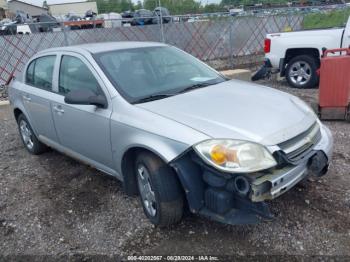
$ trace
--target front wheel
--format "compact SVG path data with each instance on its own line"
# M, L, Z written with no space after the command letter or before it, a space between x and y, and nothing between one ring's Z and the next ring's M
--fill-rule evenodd
M183 214L184 204L183 195L180 183L175 172L158 157L148 152L142 152L137 157L135 164L135 171L137 178L137 182L142 205L146 215L153 224L159 226L166 226L177 223L181 220Z
M304 89L309 88L313 88L318 85L319 78L317 74L318 65L315 58L307 55L301 55L295 57L289 61L286 70L286 79L290 86L296 88L300 88Z

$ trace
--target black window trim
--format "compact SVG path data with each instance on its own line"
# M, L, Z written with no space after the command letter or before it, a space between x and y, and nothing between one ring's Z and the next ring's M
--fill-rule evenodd
M26 69L25 78L25 84L28 85L35 87L36 86L34 86L28 82L27 83L27 79L28 71L31 65L34 64L33 73L33 77L32 75L33 79L34 82L34 78L35 66L37 58L35 59L33 59L28 65Z

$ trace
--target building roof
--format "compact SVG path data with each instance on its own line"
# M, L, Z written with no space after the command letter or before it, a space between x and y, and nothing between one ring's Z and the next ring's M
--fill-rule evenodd
M41 6L30 3L24 1L16 0L12 0L8 1L8 5L9 4L12 2L18 2L26 5L33 6L39 8L43 8L41 9L47 10L47 9Z
M121 41L117 42L109 42L93 43L77 45L70 46L64 47L53 48L47 49L39 53L49 52L62 51L70 51L74 52L87 51L94 54L95 53L99 53L103 52L116 50L131 49L136 48L153 47L168 46L165 44L157 42L125 41Z
M6 9L7 8L7 4L6 0L0 0L0 8L5 8Z
M92 1L86 1L76 0L78 1L74 1L66 2L58 3L48 4L48 6L63 5L77 4L84 3L92 3L95 1L90 2Z

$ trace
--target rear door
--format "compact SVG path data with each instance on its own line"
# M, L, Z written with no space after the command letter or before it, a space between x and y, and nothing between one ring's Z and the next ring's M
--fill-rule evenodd
M86 58L75 53L62 53L60 56L60 62L57 83L58 89L52 104L52 109L53 117L58 137L61 145L78 154L78 157L109 173L114 172L111 170L107 170L106 167L113 169L111 145L110 140L110 117L112 112L110 100L108 93L104 86L102 81ZM71 91L77 89L89 89L95 93L104 95L109 103L106 109L97 107L93 105L71 105L64 102L65 95Z
M57 57L56 55L45 55L37 58L30 63L26 69L25 78L25 87L22 93L23 103L32 126L38 136L41 136L53 141L57 141L57 137L53 122L51 110L51 99L54 94L52 87L53 74Z

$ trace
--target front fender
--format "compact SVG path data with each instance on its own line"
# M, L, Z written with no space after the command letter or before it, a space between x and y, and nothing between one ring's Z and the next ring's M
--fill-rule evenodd
M190 145L161 136L130 126L124 124L119 122L111 121L111 143L114 162L116 166L115 167L118 173L122 174L122 163L123 157L130 149L135 148L141 148L146 149L152 152L157 155L166 163L168 163L180 155L192 145Z
M165 163L168 163L196 143L209 138L205 135L187 126L144 109L128 103L120 97L113 98L113 112L111 116L111 144L115 168L118 173L122 173L122 163L124 154L132 148L143 148L148 150L159 156Z

